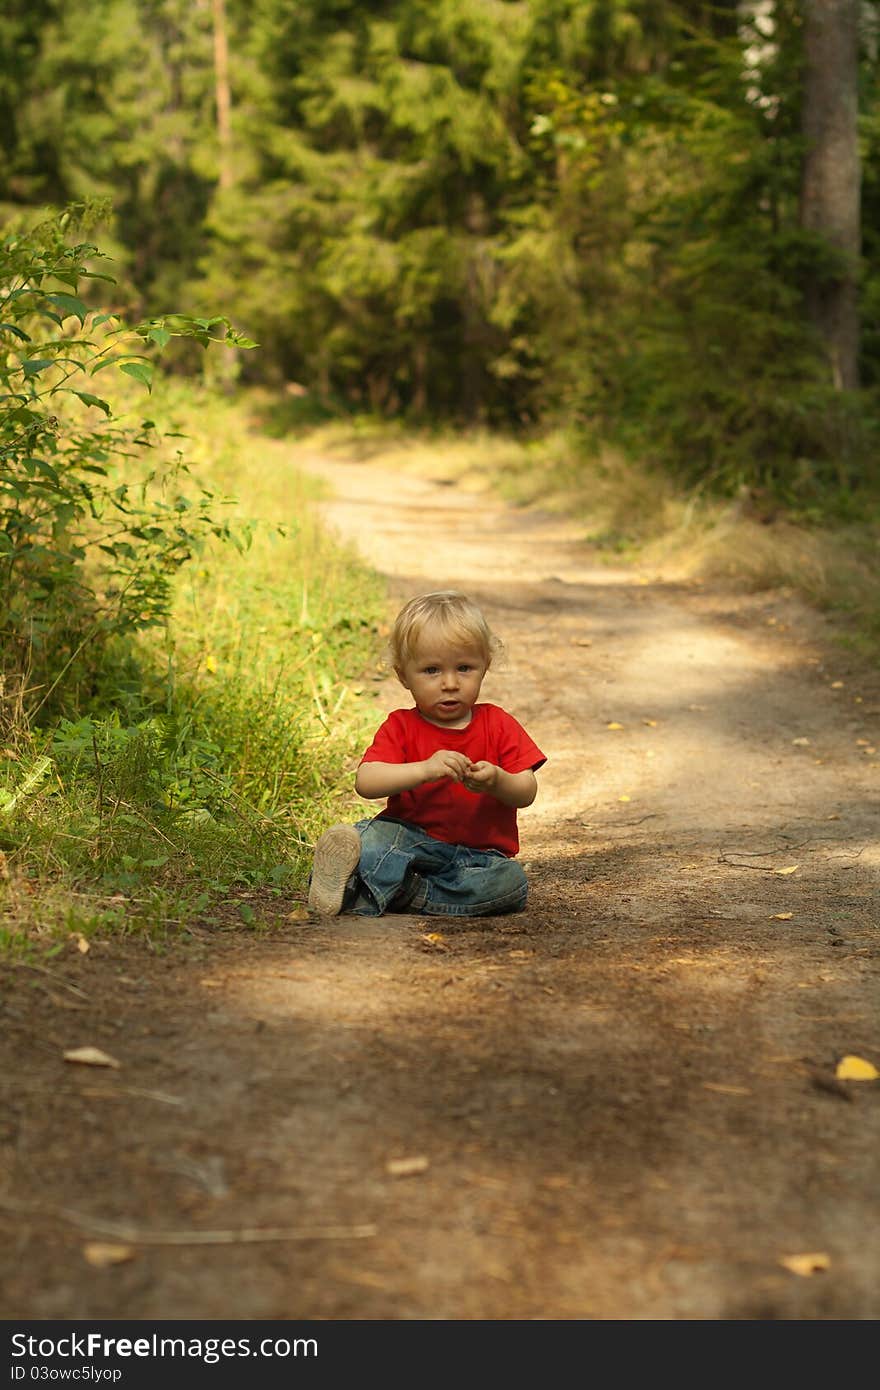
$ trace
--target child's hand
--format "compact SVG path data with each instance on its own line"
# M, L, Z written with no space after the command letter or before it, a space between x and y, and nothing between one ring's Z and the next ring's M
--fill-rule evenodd
M424 763L425 777L425 782L449 778L454 781L461 782L471 764L464 754L451 750L440 750Z
M487 761L480 761L476 763L468 763L463 780L464 786L469 790L476 793L493 793L497 787L499 776L499 768Z

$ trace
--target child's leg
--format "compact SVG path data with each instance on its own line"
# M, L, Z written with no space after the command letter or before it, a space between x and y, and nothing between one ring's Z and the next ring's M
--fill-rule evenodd
M355 824L334 826L317 842L308 906L328 916L344 911L362 915L380 915L390 909L430 915L495 915L523 909L528 891L525 874L519 862L494 851L480 851L436 840L417 827L378 816Z
M496 915L523 910L527 899L527 882L525 873L520 862L493 851L479 851L460 846L442 846L451 852L442 865L423 869L416 863L417 879L406 910L427 915L469 916Z
M377 817L356 823L360 838L360 857L356 877L358 890L346 899L345 910L364 915L380 915L391 908L395 901L409 890L417 865L427 857L428 864L433 864L432 846L439 844L418 828L389 818Z

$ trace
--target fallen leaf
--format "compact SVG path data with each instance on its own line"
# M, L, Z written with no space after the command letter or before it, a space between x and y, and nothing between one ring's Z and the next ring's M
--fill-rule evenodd
M624 794L618 797L619 802L630 802L631 798L628 794Z
M95 1268L105 1268L114 1266L134 1259L136 1254L135 1248L129 1245L99 1242L91 1242L84 1246L83 1253L87 1262Z
M789 875L795 873L800 866L796 864L775 870L776 873L780 875Z
M287 920L296 921L308 919L310 915L307 907L303 905L299 905L287 914Z
M831 682L831 689L839 689L844 687L844 682L839 680Z
M606 724L607 729L612 730L623 730L624 726L620 723L615 721L612 721Z
M817 1272L826 1270L830 1267L831 1261L829 1256L822 1252L811 1252L809 1253L797 1254L780 1258L779 1264L791 1272L803 1277L808 1277Z
M868 747L870 743L870 740L863 738L856 738L856 745Z
M751 1089L733 1085L729 1085L720 1083L702 1082L703 1088L723 1094L742 1096L748 1096L752 1094Z
M657 727L659 721L651 719L645 718L642 721L643 724L650 727Z
M430 951L443 952L448 951L449 948L444 937L439 933L431 932L420 935L420 940L423 944L423 949Z
M797 737L792 740L792 746L809 746L810 742L810 739L806 737Z
M773 914L772 913L771 920L789 920L793 917L793 912L782 912Z
M65 1060L70 1062L94 1066L119 1069L121 1065L117 1060L99 1049L91 1046L86 1046L65 1051L63 1055Z
M838 1079L856 1081L870 1081L878 1079L880 1072L868 1061L857 1055L845 1055L839 1061L836 1068L835 1074Z
M386 1162L385 1169L390 1176L403 1177L415 1175L425 1172L429 1167L429 1159L424 1156L415 1156L397 1159L391 1159Z
M78 951L83 954L89 953L90 948L90 944L86 938L82 935L78 934L76 939Z

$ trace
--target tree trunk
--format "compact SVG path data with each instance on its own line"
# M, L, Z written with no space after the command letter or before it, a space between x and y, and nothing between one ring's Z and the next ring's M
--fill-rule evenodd
M839 272L821 279L808 291L807 308L826 345L834 384L840 389L855 390L858 386L858 354L859 332L857 282L860 247L860 171L857 136L858 33L859 0L804 0L804 54L803 127L805 147L801 189L801 226L823 237L843 259Z
M221 188L229 188L232 183L231 150L231 101L228 68L228 45L226 23L225 0L213 0L214 74L218 147L219 183Z

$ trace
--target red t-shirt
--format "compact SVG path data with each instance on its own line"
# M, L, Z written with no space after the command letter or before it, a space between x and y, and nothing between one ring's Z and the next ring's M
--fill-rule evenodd
M361 761L400 764L426 760L439 750L461 751L471 762L488 761L513 774L542 766L547 759L518 722L500 707L487 703L474 705L470 723L463 729L440 728L424 718L416 708L394 710L379 729ZM444 778L389 797L381 815L417 825L438 840L481 850L495 849L512 858L519 849L516 808L504 805L490 794L470 792L460 783Z

